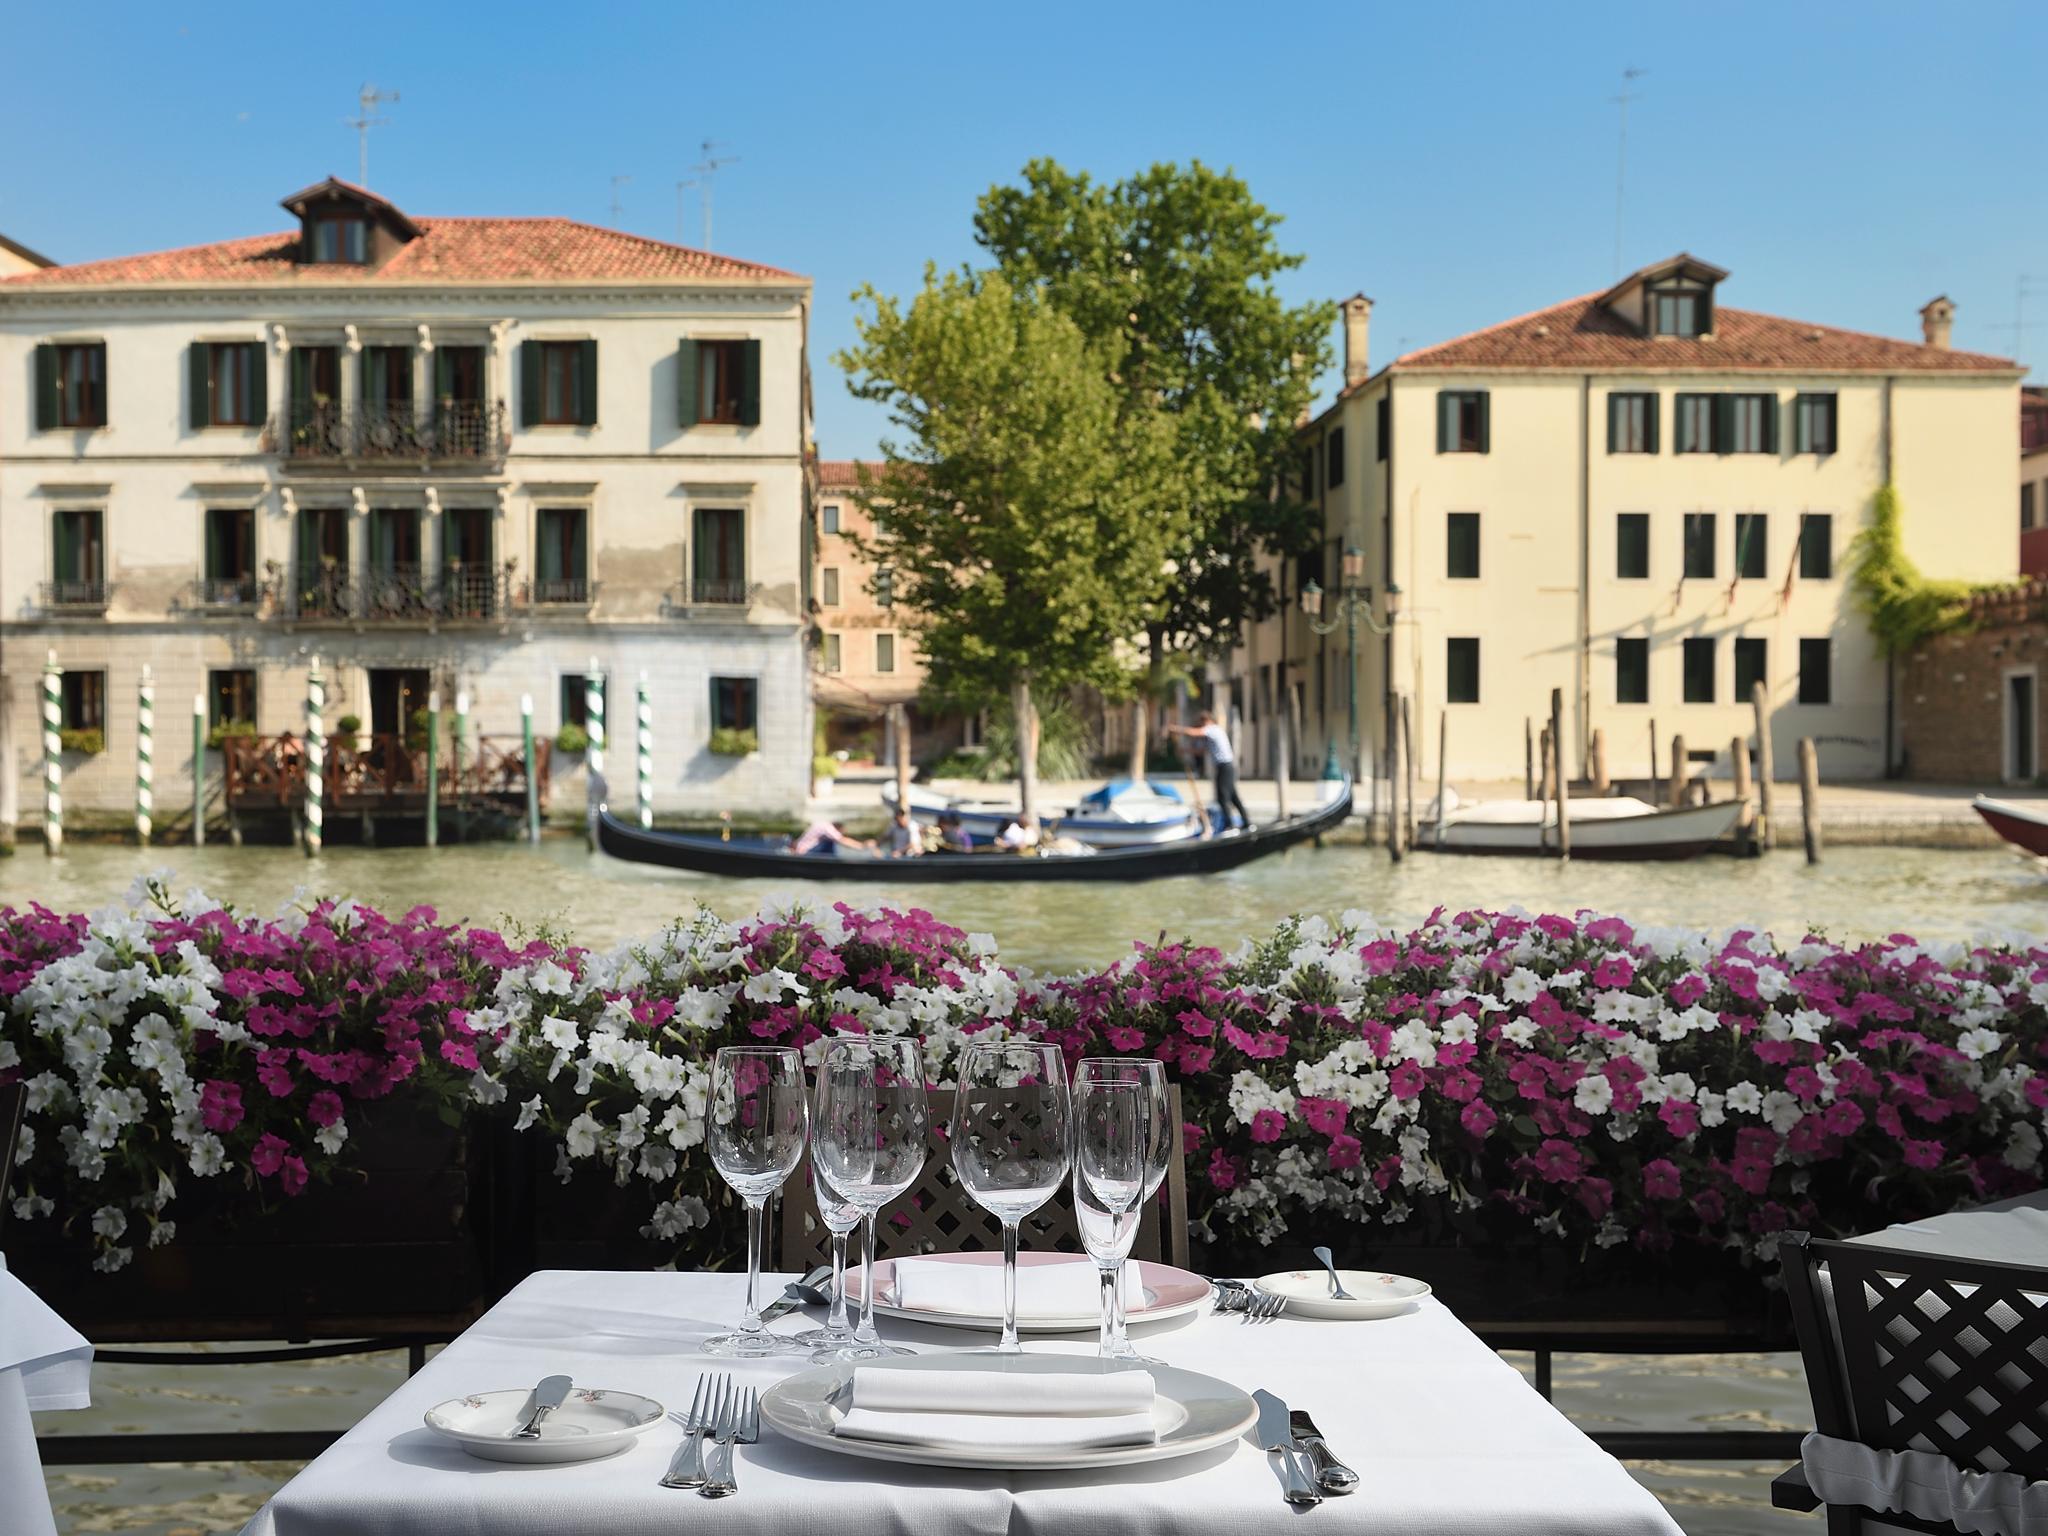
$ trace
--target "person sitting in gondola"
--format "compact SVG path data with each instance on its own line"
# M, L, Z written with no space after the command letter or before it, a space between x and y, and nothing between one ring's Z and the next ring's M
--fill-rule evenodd
M1007 824L997 838L997 845L1006 851L1021 852L1037 848L1040 840L1040 830L1036 815L1019 816Z
M888 835L888 853L891 858L918 857L924 852L923 841L907 808L897 808Z
M957 811L948 809L941 812L937 823L938 847L948 852L971 852L974 846L972 837L965 829L962 819Z
M791 844L790 852L799 856L833 856L833 845L862 848L872 852L877 849L874 841L850 838L834 821L821 817L812 821L802 834Z

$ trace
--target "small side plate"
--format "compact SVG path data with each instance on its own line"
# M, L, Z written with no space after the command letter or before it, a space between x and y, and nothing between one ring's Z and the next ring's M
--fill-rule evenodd
M533 1464L570 1463L604 1458L627 1449L644 1429L664 1418L663 1405L649 1398L621 1391L577 1388L541 1425L538 1439L513 1438L532 1392L530 1388L486 1392L450 1400L428 1410L423 1419L429 1429L459 1444L467 1453L487 1460Z
M1328 1273L1320 1269L1278 1272L1261 1277L1253 1283L1260 1292L1284 1299L1288 1316L1341 1320L1368 1320L1394 1316L1409 1310L1432 1290L1426 1282L1394 1274L1346 1269L1338 1271L1343 1285L1355 1300L1339 1300L1330 1296Z

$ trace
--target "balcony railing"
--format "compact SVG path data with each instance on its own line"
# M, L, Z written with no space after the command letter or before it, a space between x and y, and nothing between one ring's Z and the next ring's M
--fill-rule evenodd
M688 583L688 601L696 605L745 605L749 599L750 589L746 582L738 580L696 578Z
M342 621L376 624L407 624L493 620L505 616L516 604L511 561L499 568L454 564L438 569L411 564L381 566L357 574L335 565L316 571L272 574L273 614L287 620Z
M536 605L587 606L594 600L595 584L584 577L559 577L555 578L537 578L528 585L528 600Z
M187 603L189 607L199 610L240 610L254 608L260 599L263 587L254 573L248 575L201 578L193 583Z
M342 461L495 463L502 460L509 448L505 402L449 401L424 409L411 403L297 406L274 420L269 434L270 446L291 460L306 462Z
M109 584L103 579L65 578L42 583L39 591L41 608L46 611L87 613L101 611L108 606Z

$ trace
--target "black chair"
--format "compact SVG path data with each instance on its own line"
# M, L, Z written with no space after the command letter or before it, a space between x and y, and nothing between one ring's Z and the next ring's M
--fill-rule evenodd
M9 1186L20 1130L25 1116L26 1086L20 1083L0 1085L0 1231L4 1231L7 1217L12 1201Z
M1790 1233L1779 1250L1818 1432L1886 1452L1929 1451L1967 1472L2015 1474L2030 1481L2048 1480L2048 1269L1899 1250ZM1886 1528L1931 1533L1959 1533L1956 1524L1853 1504L1826 1503L1828 1536L1857 1536L1873 1521ZM1772 1484L1773 1506L1806 1512L1824 1506L1801 1464L1780 1475Z

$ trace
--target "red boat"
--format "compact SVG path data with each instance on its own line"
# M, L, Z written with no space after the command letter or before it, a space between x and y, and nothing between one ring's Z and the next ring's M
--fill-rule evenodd
M1979 795L1973 802L1973 808L2002 839L2036 857L2048 858L2048 807L2002 801Z

